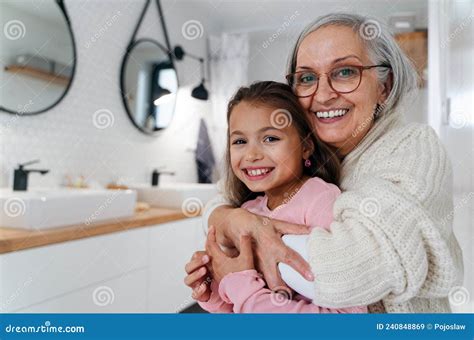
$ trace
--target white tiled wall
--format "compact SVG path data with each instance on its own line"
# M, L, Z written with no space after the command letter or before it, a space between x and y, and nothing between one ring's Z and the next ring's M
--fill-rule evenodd
M141 134L129 121L121 100L119 81L122 58L144 2L131 0L114 1L110 0L65 0L76 40L77 54L76 73L71 87L66 97L50 111L38 115L20 117L0 112L0 187L11 186L13 170L17 163L40 158L41 163L33 167L51 169L50 173L44 176L30 174L30 186L57 186L66 174L74 176L83 175L88 179L103 184L122 178L128 182L149 182L153 167L165 166L177 174L172 178L163 177L163 181L196 181L196 175L193 149L196 143L198 124L201 115L206 116L209 104L189 97L190 88L199 82L199 70L193 62L185 61L178 64L178 74L182 88L179 93L175 116L171 126L156 138ZM173 3L164 2L163 6L167 15L167 22L173 46L178 43L198 55L205 51L205 37L190 41L181 36L182 23L192 18L180 17L180 12L172 9ZM138 36L151 37L164 42L154 2L150 8ZM93 114L100 109L110 110L113 124L103 130L93 124ZM114 14L117 19L104 30L100 30ZM96 42L91 43L91 39L97 32L99 36Z

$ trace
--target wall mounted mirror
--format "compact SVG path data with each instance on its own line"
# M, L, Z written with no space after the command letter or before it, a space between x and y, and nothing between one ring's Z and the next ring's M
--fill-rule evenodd
M59 103L66 94L71 84L75 69L76 51L74 38L67 12L62 0L25 0L19 1L7 0L0 3L1 10L0 21L3 33L0 37L0 81L1 85L0 98L0 110L13 114L28 115L36 114L47 111Z
M172 119L174 113L178 83L176 71L173 64L166 32L165 33L166 47L154 40L146 38L135 40L136 34L150 3L148 0L142 12L123 60L121 74L121 89L123 102L129 117L134 125L141 131L147 134L152 135L168 126ZM158 11L161 10L157 1ZM160 15L160 20L164 19Z

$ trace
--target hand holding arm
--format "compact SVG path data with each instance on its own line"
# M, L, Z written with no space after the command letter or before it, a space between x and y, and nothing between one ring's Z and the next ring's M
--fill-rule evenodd
M309 280L313 280L313 276L308 263L296 252L285 245L281 239L282 234L308 234L309 230L307 226L298 225L253 214L242 208L232 208L229 206L218 206L210 215L209 224L215 226L216 230L216 238L218 243L227 247L232 246L239 247L241 235L249 235L254 239L255 243L254 252L256 265L259 271L263 273L267 283L270 288L286 286L278 273L278 263L285 263L292 267L303 276Z

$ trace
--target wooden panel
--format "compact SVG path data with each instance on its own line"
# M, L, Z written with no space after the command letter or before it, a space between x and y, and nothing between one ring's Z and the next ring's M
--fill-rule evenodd
M0 228L0 254L57 243L65 242L99 235L106 234L147 226L154 225L187 218L181 210L161 208L151 208L150 210L136 213L133 217L99 222L94 224L86 225L87 224L75 225L43 230L30 230L6 228Z
M428 44L427 31L426 30L422 31L395 34L395 38L399 45L406 54L414 64L418 74L420 78L420 86L424 86L426 80L424 76L424 70L427 69L428 55Z

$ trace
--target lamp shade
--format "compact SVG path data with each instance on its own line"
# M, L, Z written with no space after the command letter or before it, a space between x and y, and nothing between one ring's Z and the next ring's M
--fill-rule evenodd
M208 96L208 92L204 85L204 82L200 82L202 83L192 90L191 96L194 98L202 100L207 100L209 95Z
M170 91L158 85L155 90L154 93L154 97L153 102L155 106L157 106L164 102L165 97L170 95L171 93Z

